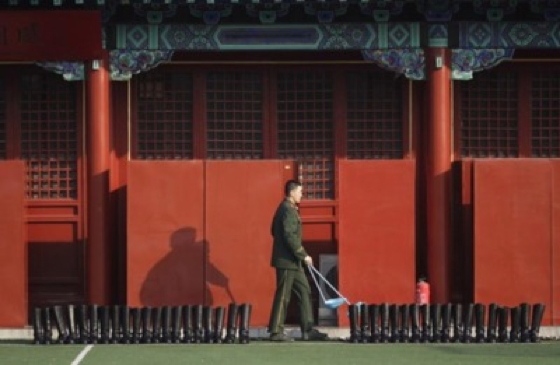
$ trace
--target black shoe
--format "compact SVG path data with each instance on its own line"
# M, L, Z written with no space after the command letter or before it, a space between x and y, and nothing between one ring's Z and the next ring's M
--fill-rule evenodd
M319 331L315 329L311 329L311 330L302 333L302 340L307 341L321 341L326 340L328 339L328 335Z
M273 342L289 342L293 341L293 339L285 334L283 333L275 333L270 335L269 340Z

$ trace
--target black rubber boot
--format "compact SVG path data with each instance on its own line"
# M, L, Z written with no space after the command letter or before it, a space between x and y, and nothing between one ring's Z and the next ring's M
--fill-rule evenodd
M204 312L203 318L204 332L204 343L208 343L210 344L214 343L215 338L214 329L214 308L213 308L209 306L205 306L203 310Z
M408 343L409 341L409 326L410 328L409 319L409 306L406 304L404 304L399 306L400 328L399 337L399 341L402 343Z
M485 341L485 334L484 330L485 318L485 305L483 304L478 303L476 304L475 305L475 326L476 334L475 339L476 343L484 343Z
M193 311L194 309L194 327L193 325L194 338L193 342L196 343L201 343L204 341L205 335L203 324L203 321L204 309L202 305L195 305Z
M246 303L241 305L240 309L241 315L240 325L239 342L242 344L248 344L250 341L250 322L252 310L252 304Z
M360 306L359 314L360 320L360 337L359 341L363 343L368 343L370 339L371 335L370 326L369 320L368 305L364 303L363 302Z
M390 331L390 340L388 340L392 343L396 343L399 342L399 336L398 313L398 306L395 304L391 304L389 307L389 311Z
M432 333L431 342L437 343L441 342L441 305L439 304L431 304L430 307L430 315L432 327Z
M49 307L46 307L42 309L43 321L44 339L43 343L45 344L49 344L53 343L52 332L51 314L50 316L51 311Z
M350 335L349 342L353 343L357 343L360 341L360 337L358 327L358 312L359 308L357 305L351 304L348 309L349 311L350 333Z
M223 333L225 318L225 308L223 307L217 307L215 310L215 314L214 329L213 331L215 336L214 341L215 343L219 344L223 343Z
M532 343L540 342L539 331L540 333L540 328L545 309L545 304L541 303L533 304L533 309L532 316L530 332L530 339Z
M228 315L226 333L225 343L230 344L235 343L236 339L237 325L237 321L238 307L236 303L230 303L228 307Z
M89 306L89 334L88 343L93 344L97 344L99 341L99 330L98 323L99 325L98 316L98 305L93 304Z
M214 333L214 309L210 306L205 306L203 309L203 319L204 337L203 342L211 344L214 343L215 336Z
M460 342L467 343L471 343L472 339L472 322L473 318L474 304L470 303L464 307L465 311L463 316L463 320L462 324L463 328L462 335L462 341Z
M160 342L169 344L172 342L171 339L171 332L172 314L171 316L172 309L170 306L166 306L162 308L162 314L161 331Z
M162 340L162 314L163 308L161 307L154 307L152 310L152 343L160 343Z
M141 343L147 344L152 342L151 324L152 308L150 307L144 307L142 308L141 308L142 330Z
M520 323L521 315L520 308L518 307L512 307L510 311L511 319L510 337L510 341L511 343L515 343L519 342L520 338Z
M36 306L33 310L33 339L34 337L33 343L37 345L40 344L44 344L44 333L42 309L37 307Z
M87 344L89 340L88 318L87 313L87 305L79 305L75 307L75 315L77 327L76 330L76 343Z
M430 306L429 304L425 304L420 306L421 316L421 339L420 339L422 343L426 343L431 341L430 333L431 331L430 310Z
M380 342L384 343L388 343L390 339L389 320L390 311L389 308L389 304L387 303L382 303L380 306L381 325L380 327L381 329Z
M452 309L453 332L453 337L452 342L456 343L462 341L463 335L463 317L462 304L453 304Z
M109 318L111 331L110 334L109 342L113 344L119 343L121 338L120 323L120 308L117 304L112 306L108 307L109 312Z
M63 308L63 316L66 323L67 324L68 336L65 343L68 344L72 344L76 343L77 339L76 327L77 325L75 319L75 305L68 305Z
M132 308L130 309L132 321L132 333L130 341L135 344L139 344L143 339L143 331L144 327L143 323L143 311L139 308Z
M498 305L495 303L491 303L488 308L488 319L487 328L486 341L489 343L493 343L497 342L497 317Z
M66 323L64 319L63 312L63 308L58 305L51 307L51 312L54 323L58 333L58 337L54 342L58 344L65 344L69 336Z
M182 313L181 308L180 306L173 306L171 312L171 342L176 344L181 342L181 317Z
M373 305L369 305L368 312L369 310L369 319L371 335L369 342L374 343L379 343L380 339L379 316L379 306L376 304L371 304Z
M529 328L529 317L531 313L531 308L530 304L526 303L522 303L520 306L520 312L521 310L520 317L520 342L526 343L530 342Z
M442 343L449 343L451 339L450 334L451 321L452 313L452 303L448 303L441 306L441 337L440 339Z
M183 336L181 342L184 343L192 343L194 340L193 328L192 319L192 308L189 304L181 307L182 314L183 330Z
M509 315L507 307L503 307L499 306L497 311L498 323L498 341L501 343L505 343L509 342L508 335L507 327L508 325L508 319Z
M123 344L131 344L130 321L131 315L129 307L125 305L119 307L120 314L119 315L120 323L120 327L118 330L120 333L119 338L119 342Z
M417 304L411 304L409 308L410 308L411 329L411 333L410 342L415 343L419 343L421 338L420 327L420 306Z
M98 307L98 316L100 324L100 331L99 342L102 344L108 344L110 340L109 331L109 320L110 316L109 309L107 306L102 306Z

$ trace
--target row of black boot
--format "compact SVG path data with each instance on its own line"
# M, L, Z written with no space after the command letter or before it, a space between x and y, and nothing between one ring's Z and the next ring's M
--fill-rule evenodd
M540 342L539 331L545 309L545 305L541 303L533 304L523 303L515 307L508 307L495 304L486 305L482 304L433 304L429 305L407 304L398 305L385 303L379 304L367 304L361 303L349 305L350 335L349 342L356 343L477 343L493 343Z
M249 331L252 306L247 303L239 305L230 302L227 312L227 324L225 328L226 308L195 305L133 308L126 306L71 305L35 308L33 314L34 344L71 344L75 343L90 344L189 343L249 343Z

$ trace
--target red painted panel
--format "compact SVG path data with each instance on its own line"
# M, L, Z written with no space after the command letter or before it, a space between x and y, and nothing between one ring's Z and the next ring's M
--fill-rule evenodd
M45 243L50 242L59 243L57 242L72 243L77 240L77 230L75 222L29 222L27 229L27 238L29 242L40 242Z
M100 57L102 50L101 31L101 15L99 11L68 10L44 11L4 11L0 13L0 57L1 61L74 60L94 59ZM80 32L76 29L88 29L88 32Z
M202 304L204 296L203 274L204 264L203 215L203 166L201 161L130 161L128 169L127 208L128 212L126 261L127 265L127 303L132 306L152 306L194 304Z
M553 325L560 326L560 160L551 160L552 174L552 181L551 185L552 189L552 246L552 306L545 310L550 313Z
M551 308L551 203L551 169L549 160L521 160L505 160L475 161L473 197L474 207L474 301L484 303L495 302L506 305L516 305L522 302L542 302ZM550 311L546 311L543 324L550 322Z
M249 302L253 304L253 309L251 321L252 325L262 326L268 323L275 284L275 271L270 265L272 238L270 232L271 219L277 206L281 200L286 170L282 161L208 161L206 172L206 234L209 251L208 255L209 259L206 269L206 278L210 291L205 303L216 306L220 305L224 306L233 301L238 303Z
M340 162L340 211L339 220L340 224L339 257L339 280L341 292L352 302L363 301L369 303L384 302L405 303L414 301L415 279L415 172L414 161L409 160L391 161L344 161ZM341 324L346 324L347 319L344 315L339 317Z
M319 222L315 223L307 223L303 219L303 225L302 229L304 242L317 242L330 241L334 240L334 223L323 223Z
M25 175L23 163L19 161L1 161L0 166L0 202L2 202L2 212L0 216L0 327L23 327L27 322L27 272L26 247L24 237L24 184L23 179Z

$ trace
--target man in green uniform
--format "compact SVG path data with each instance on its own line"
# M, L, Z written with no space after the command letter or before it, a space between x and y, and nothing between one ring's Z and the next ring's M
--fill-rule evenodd
M302 199L302 184L291 179L285 186L285 199L281 202L276 211L272 223L271 232L274 238L271 266L276 267L276 290L269 323L270 341L291 341L290 337L286 336L283 331L287 308L290 301L291 293L295 294L299 305L302 339L307 340L324 340L327 336L313 328L314 321L311 302L311 290L304 271L304 265L313 265L312 259L306 252L302 245L302 227L297 205Z

